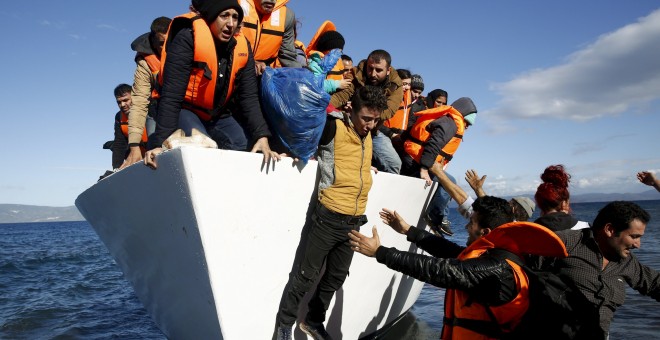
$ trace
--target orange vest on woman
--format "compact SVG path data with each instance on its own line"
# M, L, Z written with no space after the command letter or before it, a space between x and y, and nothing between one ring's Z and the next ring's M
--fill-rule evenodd
M225 105L231 97L237 72L244 68L247 63L249 50L247 40L240 33L234 36L237 42L234 48L227 92L224 103L214 103L215 92L218 75L218 62L215 47L215 41L209 28L205 21L192 12L174 18L170 25L170 30L177 25L183 24L182 28L192 26L194 41L194 61L184 99L184 106L197 114L202 120L207 121L211 119L211 111L216 106ZM161 55L161 63L162 67L158 78L161 87L163 82L163 73L167 58L166 45L172 37L168 30L168 37Z
M389 119L384 122L384 126L388 127L396 133L399 134L406 130L407 128L409 113L412 102L411 91L409 90L405 90L403 95L403 99L401 104L399 108L393 117Z
M507 259L513 270L518 293L514 299L500 306L493 306L487 307L474 301L466 291L451 289L447 289L445 296L445 305L444 312L445 320L441 338L446 339L468 340L479 339L494 339L478 332L453 324L455 319L462 319L479 320L489 322L493 321L486 308L490 309L501 329L505 333L509 332L516 327L529 307L529 280L523 269L513 261ZM530 222L511 222L493 229L490 233L474 242L459 255L458 259L462 260L478 257L489 249L497 248L507 250L517 255L530 254L543 256L564 257L568 256L564 244L555 233L540 225Z
M447 115L453 119L457 126L457 132L442 149L436 158L436 162L443 162L443 167L447 165L460 145L465 129L465 122L461 113L450 106L443 105L438 107L418 112L414 114L419 117L410 131L408 137L404 143L404 149L417 163L421 163L421 156L424 149L424 145L432 134L426 129L429 124L441 117Z
M283 38L285 29L286 13L287 9L285 5L288 1L279 0L275 5L273 12L260 18L255 6L254 0L241 0L240 4L244 12L244 17L241 31L250 43L253 51L255 61L260 61L269 66L275 65Z

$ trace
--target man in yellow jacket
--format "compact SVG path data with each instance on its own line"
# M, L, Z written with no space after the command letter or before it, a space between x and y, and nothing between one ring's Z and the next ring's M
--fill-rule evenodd
M292 326L297 320L299 303L307 291L311 289L324 263L326 269L309 304L309 310L305 320L299 323L300 328L314 339L330 339L323 325L326 311L334 294L343 284L347 276L353 254L348 243L348 232L358 229L367 222L365 212L368 194L372 184L371 171L372 142L371 133L377 124L381 113L386 106L386 99L382 90L376 87L367 86L358 90L352 98L352 110L348 112L337 111L330 113L320 140L318 156L320 178L318 190L318 201L311 218L313 223L309 232L301 242L306 246L298 267L294 268L284 292L277 318L278 323L277 340L291 339Z

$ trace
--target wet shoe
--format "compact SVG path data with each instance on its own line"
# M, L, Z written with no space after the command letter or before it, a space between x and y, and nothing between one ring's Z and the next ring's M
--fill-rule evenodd
M445 235L449 236L453 236L454 232L452 231L450 225L452 224L447 219L443 219L442 223L439 225L434 224L431 219L428 215L424 216L425 221L430 228L433 233L439 236Z
M282 325L278 327L277 332L277 340L292 340L292 327L290 326L286 326Z
M443 220L440 226L439 227L440 232L448 236L452 236L454 233L451 229L450 227L451 223L447 220Z
M313 338L315 340L330 340L332 339L326 331L323 325L322 324L318 326L313 326L309 324L306 322L301 322L299 325L300 329L309 336Z

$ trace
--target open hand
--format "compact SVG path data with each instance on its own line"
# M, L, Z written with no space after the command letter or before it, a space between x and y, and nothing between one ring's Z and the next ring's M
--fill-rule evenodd
M401 234L406 234L411 226L395 211L384 208L379 214L384 224L389 225L392 229Z
M380 242L376 227L377 226L373 226L372 231L373 237L370 238L364 235L357 231L353 230L348 234L350 239L351 239L350 243L353 250L362 254L370 257L374 257L378 248L380 247Z

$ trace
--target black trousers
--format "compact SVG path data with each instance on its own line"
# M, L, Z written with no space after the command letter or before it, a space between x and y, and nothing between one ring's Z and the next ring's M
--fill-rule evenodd
M319 202L312 216L313 224L307 236L307 242L304 254L299 267L290 278L278 315L279 325L291 326L295 323L300 301L309 290L317 278L324 262L326 263L326 269L308 306L309 310L305 321L313 324L322 324L325 320L325 315L334 294L343 284L348 274L353 255L349 242L348 233L352 230L357 230L367 222L366 216L349 216L336 213L326 208Z

